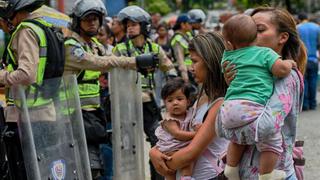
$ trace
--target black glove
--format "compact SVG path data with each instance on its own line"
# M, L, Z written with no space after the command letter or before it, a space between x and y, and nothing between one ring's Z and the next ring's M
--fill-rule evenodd
M159 60L158 55L154 54L143 54L136 57L136 65L139 73L140 71L143 74L150 69L154 69L158 66L159 62Z

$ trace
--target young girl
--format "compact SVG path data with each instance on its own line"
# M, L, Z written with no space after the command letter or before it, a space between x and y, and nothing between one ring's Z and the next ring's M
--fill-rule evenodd
M192 116L192 110L188 108L190 104L189 98L190 94L190 86L184 82L183 78L174 78L167 83L162 89L161 96L165 104L166 109L166 113L164 114L163 119L160 123L160 126L156 129L155 133L158 139L156 146L160 151L170 156L183 147L189 144L189 141L195 136L195 132L191 132L189 126ZM187 180L191 179L193 164L187 166L180 169L181 176L181 180ZM176 174L169 176L164 177L168 180L176 180ZM168 132L173 132L171 134ZM198 129L199 127L195 128Z

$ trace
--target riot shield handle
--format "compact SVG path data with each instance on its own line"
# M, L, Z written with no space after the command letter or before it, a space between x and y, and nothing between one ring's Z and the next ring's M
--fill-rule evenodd
M152 69L156 69L159 64L159 58L157 54L143 54L136 57L136 61L138 72L142 72L140 73L144 75L147 74Z

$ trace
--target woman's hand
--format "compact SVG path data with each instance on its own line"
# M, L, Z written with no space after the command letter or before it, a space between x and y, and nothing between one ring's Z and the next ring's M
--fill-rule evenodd
M223 63L224 77L227 84L228 85L230 85L231 82L235 77L237 71L233 68L235 68L235 65L230 65L229 67L230 62L228 61L227 61Z
M172 158L160 152L157 148L153 147L149 152L149 156L151 160L151 161L155 168L157 172L163 176L171 175L175 173L175 171L168 168L165 161L169 161Z
M197 132L201 127L201 124L198 124L194 126L194 130Z

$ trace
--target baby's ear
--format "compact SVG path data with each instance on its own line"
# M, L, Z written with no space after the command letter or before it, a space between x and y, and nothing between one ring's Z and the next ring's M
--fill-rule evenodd
M231 42L229 41L227 41L226 44L227 47L225 48L228 50L233 50L234 48Z

